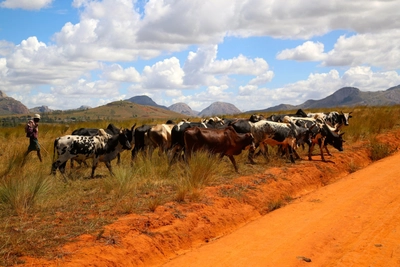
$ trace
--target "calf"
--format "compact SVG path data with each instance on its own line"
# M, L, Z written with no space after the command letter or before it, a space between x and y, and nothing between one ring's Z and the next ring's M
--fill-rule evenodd
M95 170L99 161L105 163L111 174L113 174L110 162L124 149L131 149L131 146L125 130L122 130L117 134L111 136L102 129L100 129L98 135L92 136L86 136L68 135L56 138L54 142L54 152L52 168L52 174L56 174L58 168L66 180L64 175L66 162L71 159L85 160L89 158L93 159L91 176L93 179ZM55 154L56 150L58 157L55 161Z
M233 165L236 172L238 172L238 168L235 160L233 156L238 155L245 149L253 145L253 137L250 133L244 134L238 134L231 125L223 129L212 129L195 127L186 129L184 133L185 153L185 160L189 160L192 153L201 150L205 150L212 154L220 154L220 157L227 156Z

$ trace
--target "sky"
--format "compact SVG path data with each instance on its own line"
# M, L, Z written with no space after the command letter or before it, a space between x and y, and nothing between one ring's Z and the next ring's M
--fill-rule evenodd
M346 86L356 87L363 91L381 91L400 84L400 0L333 0L329 1L309 0L132 0L0 0L0 91L20 101L29 108L41 106L64 110L86 106L95 107L141 95L147 95L160 105L168 106L181 102L188 104L194 111L200 111L217 101L231 103L242 111L265 109L282 103L296 105L310 99L321 99Z

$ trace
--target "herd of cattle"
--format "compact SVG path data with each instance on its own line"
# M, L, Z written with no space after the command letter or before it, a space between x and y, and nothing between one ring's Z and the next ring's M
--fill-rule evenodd
M184 120L178 123L168 121L164 124L150 125L144 125L135 128L136 124L129 129L121 129L111 124L105 129L80 128L68 135L56 138L54 142L54 157L57 151L58 159L53 158L52 173L55 174L58 168L64 176L66 161L71 160L71 167L73 167L73 161L84 162L89 158L93 159L91 176L92 178L99 162L104 162L112 175L111 161L118 157L118 164L120 160L119 153L125 150L131 150L132 163L139 152L151 155L155 149L159 148L159 153L168 153L169 165L182 158L186 161L190 160L192 153L203 150L229 158L238 173L238 168L233 156L238 155L244 150L249 150L248 157L249 163L254 163L256 149L268 160L268 146L279 146L279 150L282 156L287 155L293 163L300 158L296 151L298 147L308 145L308 157L311 161L314 145L319 144L321 159L325 161L323 149L330 155L327 145L331 145L339 151L343 151L342 126L348 126L351 113L336 112L322 113L306 113L300 109L294 114L288 114L272 115L266 118L261 115L251 115L249 119L240 118L232 119L211 118L200 122L192 122Z

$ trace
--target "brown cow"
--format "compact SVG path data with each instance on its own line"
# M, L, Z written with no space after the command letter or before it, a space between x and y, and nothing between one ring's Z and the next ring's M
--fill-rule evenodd
M204 150L209 152L212 154L220 154L221 159L224 155L228 156L234 167L236 172L239 172L233 155L239 155L241 151L251 146L254 150L253 143L253 137L251 133L241 134L237 133L231 125L223 129L203 128L195 127L189 128L184 132L185 154L185 159L189 160L191 156L191 153L200 150Z

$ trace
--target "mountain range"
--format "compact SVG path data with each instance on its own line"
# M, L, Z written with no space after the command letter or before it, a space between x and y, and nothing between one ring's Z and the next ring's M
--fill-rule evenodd
M242 113L255 113L281 111L303 109L309 109L337 107L370 106L387 106L400 104L400 85L385 90L372 92L368 91L363 91L354 87L343 87L332 94L320 100L308 100L299 105L283 104L260 110L241 111L232 104L218 101L211 104L211 105L199 112L192 110L186 103L177 103L167 107L155 103L150 97L143 95L139 96L135 96L126 100L126 101L141 105L149 106L174 112L189 116L195 116L199 117L219 115L230 115ZM0 90L0 115L26 114L33 113L44 113L53 111L46 106L42 106L29 109L19 101L8 96ZM91 107L85 106L81 106L75 110L87 110Z

